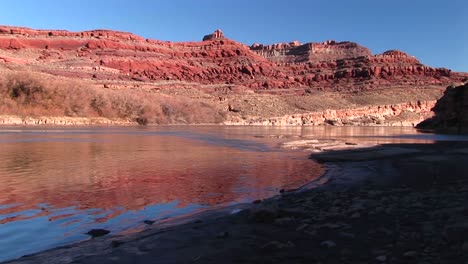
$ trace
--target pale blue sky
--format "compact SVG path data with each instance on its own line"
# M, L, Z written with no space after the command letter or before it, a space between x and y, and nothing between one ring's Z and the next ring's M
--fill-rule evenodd
M18 0L16 1L3 1L0 10L0 24L22 26L46 29L65 29L75 31L94 29L112 29L132 32L147 38L177 41L195 41L218 28L222 29L227 37L246 44L285 42L296 40L303 42L321 42L329 39L354 41L368 47L376 54L391 49L399 49L417 57L424 63L431 66L448 68L460 71L468 71L468 0L448 0L444 1L424 0L396 0L390 1L372 0L298 0L292 1L280 0L165 0L125 0L72 0Z

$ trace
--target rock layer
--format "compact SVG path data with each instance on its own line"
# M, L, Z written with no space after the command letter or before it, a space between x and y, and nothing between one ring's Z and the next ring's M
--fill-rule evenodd
M290 43L269 45L255 44L249 47L225 37L220 29L204 37L202 42L182 42L178 43L145 39L130 33L106 30L96 30L80 32L71 32L63 30L37 30L25 28L0 26L0 51L6 55L1 57L0 63L20 63L33 66L44 72L71 77L117 80L162 81L174 81L193 82L201 84L233 84L245 86L254 90L299 89L308 89L346 91L377 89L390 86L447 85L460 80L462 76L447 69L424 66L417 59L402 52L393 50L377 55L372 55L369 49L352 42L338 42L331 40L320 43L310 43L302 44L296 41ZM99 69L112 69L103 72Z
M301 43L297 41L269 45L255 44L248 46L227 38L220 29L203 37L203 42L175 42L146 39L131 33L107 30L96 30L77 32L62 30L38 30L20 27L0 26L0 69L3 73L12 72L39 72L80 81L96 88L166 94L177 97L186 97L190 100L200 100L213 105L221 112L226 124L283 125L412 125L430 116L429 100L439 99L441 89L449 85L462 83L468 81L468 74L454 72L444 68L435 68L424 65L414 57L398 50L391 50L375 55L367 48L353 42L328 40L320 43ZM75 121L62 121L51 114L51 119L23 119L16 121L9 120L2 123L53 124L75 124ZM2 113L21 116L13 111ZM426 96L435 92L438 97ZM327 97L332 94L340 96Z
M265 125L269 126L276 125L285 126L330 125L338 126L345 125L366 125L373 126L377 125L386 126L414 126L426 118L430 117L434 114L431 111L437 101L419 101L399 104L378 106L371 106L349 109L330 110L283 116L279 117L265 118L254 116L250 116L242 118L234 118L224 123L227 125Z

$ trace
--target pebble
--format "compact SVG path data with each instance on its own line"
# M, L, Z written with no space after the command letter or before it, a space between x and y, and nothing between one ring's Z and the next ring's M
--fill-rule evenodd
M142 222L148 225L151 225L156 222L152 220L145 220Z
M323 247L330 248L332 248L336 246L336 243L330 240L327 240L322 242L319 244Z
M404 253L403 256L409 258L413 258L417 256L418 254L418 252L414 251L408 251Z
M109 230L101 229L93 229L89 231L85 234L87 234L94 238L97 237L103 236L109 234L110 232Z
M225 232L222 232L218 234L217 235L216 237L220 239L229 237L229 232L223 231Z
M358 212L357 212L352 215L351 216L352 219L356 219L361 217L361 214Z
M304 224L300 225L300 226L296 228L296 231L301 231L305 229L310 225L308 224Z
M380 255L382 256L378 256L377 255L376 260L380 262L385 262L387 259L388 258L384 255Z

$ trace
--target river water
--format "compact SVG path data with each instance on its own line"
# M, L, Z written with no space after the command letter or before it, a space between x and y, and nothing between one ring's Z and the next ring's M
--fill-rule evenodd
M214 126L163 126L159 127L38 128L6 127L0 128L0 262L47 249L89 239L84 233L94 228L109 229L114 235L144 228L144 220L158 221L197 212L274 196L283 188L297 188L320 177L324 171L321 165L309 159L306 152L281 150L277 147L280 143L299 138L344 139L350 142L397 143L431 143L442 137L429 134L421 134L412 128L352 127L236 127Z

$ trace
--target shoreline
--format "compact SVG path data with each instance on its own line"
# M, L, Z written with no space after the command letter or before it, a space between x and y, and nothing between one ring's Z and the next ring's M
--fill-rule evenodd
M352 108L343 108L301 113L299 112L273 117L245 115L247 116L233 115L229 115L220 123L181 123L176 125L209 125L242 126L321 126L325 125L334 126L397 126L414 127L428 118L433 116L433 112L431 111L437 100L427 100L425 101L412 101L398 104L378 105L370 105ZM0 115L0 126L91 126L153 126L159 124L142 124L137 120L117 118L93 117L51 116L30 116L8 115Z
M152 263L157 257L163 263L185 263L189 262L206 263L235 263L282 263L287 259L296 259L298 263L308 263L313 260L330 263L359 263L363 261L379 263L406 261L411 262L421 258L435 260L431 252L444 249L442 261L454 254L452 261L447 259L444 263L465 263L459 261L468 259L468 255L456 252L468 246L468 239L457 237L457 232L468 232L468 225L462 225L460 213L464 214L463 208L459 208L468 196L468 181L463 176L468 163L468 143L443 142L432 144L398 144L370 147L366 150L352 149L314 153L310 156L325 165L327 170L318 180L328 178L328 182L316 188L307 188L307 184L293 191L289 191L253 204L243 204L217 210L212 210L183 219L171 226L153 227L138 233L120 237L113 236L94 239L38 253L4 263L124 263L136 259L141 263ZM422 225L431 226L432 231L412 229ZM425 241L426 231L437 239ZM437 207L439 198L444 202L441 208ZM462 184L451 186L451 181L457 181ZM401 220L399 225L395 225L396 218ZM441 214L427 214L435 210ZM453 173L449 178L443 172ZM439 168L437 174L433 173L435 167ZM445 214L453 214L446 220ZM420 244L421 236L425 242ZM460 164L458 169L453 164Z
M18 116L4 115L0 115L0 126L25 126L32 127L55 126L59 127L88 126L129 126L138 125L138 122L131 122L127 120L119 119L112 119L97 117L71 117L61 116L63 117L46 116L34 117L30 116L24 117Z
M37 256L46 255L44 260L48 263L64 263L60 257L63 249L67 254L66 260L72 255L76 257L86 255L96 249L100 249L102 253L109 249L107 246L117 240L126 243L130 241L137 240L143 237L157 235L158 233L170 231L177 228L177 226L189 224L203 219L204 220L222 217L228 217L235 212L251 209L254 204L250 203L239 203L234 205L220 206L216 208L197 211L187 214L157 221L154 226L150 225L143 229L137 229L137 231L121 232L124 234L113 234L97 239L92 238L85 240L44 250L34 253L25 255L13 260L0 261L1 264L6 263L15 263L24 259ZM330 179L332 174L331 169L327 165L323 165L324 169L324 174L307 183L292 189L283 189L275 195L262 200L275 200L280 199L283 194L297 193L309 191L316 188L323 187ZM53 254L52 258L57 257L61 259L56 262L48 262L49 254ZM292 148L290 151L294 151Z

